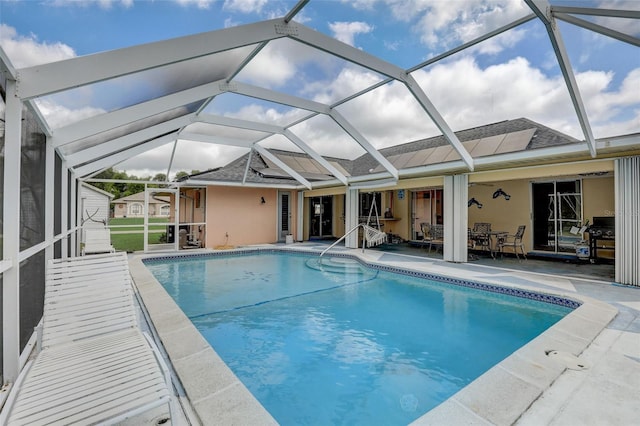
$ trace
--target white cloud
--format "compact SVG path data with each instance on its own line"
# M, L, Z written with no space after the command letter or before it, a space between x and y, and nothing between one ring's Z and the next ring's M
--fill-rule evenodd
M198 170L203 171L225 165L242 155L247 153L249 149L196 142L180 140L176 149L170 173L170 179L179 171L185 171ZM115 166L116 170L125 170L127 174L134 175L138 177L153 176L158 173L167 173L174 144L170 143L131 158Z
M223 9L233 11L244 13L260 13L263 7L267 4L267 0L225 0L223 5Z
M385 6L389 9L392 18L411 27L412 31L417 34L421 42L426 46L434 50L444 50L471 40L513 21L531 12L522 1L510 0L456 0L442 1L420 0L411 1L401 0L343 0L355 9L368 11ZM522 32L505 36L488 44L484 51L480 50L480 53L495 54L507 47L510 47L522 39Z
M176 2L182 6L188 7L189 6L195 5L198 9L202 9L205 10L210 9L211 5L213 4L214 0L175 0Z
M354 67L344 67L335 78L330 81L322 80L315 81L307 85L307 92L315 101L327 104L330 104L360 91L375 84L380 81L380 76L372 72L362 69Z
M133 0L54 0L47 4L52 6L61 7L66 7L70 6L79 7L88 7L96 5L100 8L104 10L110 10L114 4L123 6L125 8L129 8L133 6L134 2Z
M580 139L584 139L562 76L551 77L532 66L525 58L515 58L505 63L482 68L472 57L465 57L458 60L417 71L413 75L450 126L456 131L509 119L525 117ZM369 141L379 148L439 134L438 130L424 111L402 84L392 83L379 88L338 108ZM631 108L640 109L640 69L636 69L627 75L620 87L611 89L612 73L593 71L578 73L576 76L596 138L640 131L640 124L637 113L628 119L624 113ZM354 74L352 78L357 80L358 76ZM611 125L615 119L616 125Z
M337 22L329 23L329 29L333 32L336 39L352 46L354 46L354 39L356 35L370 33L373 29L373 27L364 22Z
M374 8L375 4L380 2L380 0L341 0L342 3L345 3L351 5L354 9L361 10L371 10Z
M295 75L296 71L295 65L289 58L290 53L283 49L274 48L276 43L270 43L245 67L239 75L239 79L252 83L269 87L280 87Z
M637 19L612 18L604 17L596 17L595 22L600 25L611 28L624 33L636 36L640 35L640 25L638 25ZM616 9L623 10L640 11L640 3L636 0L602 0L597 7L605 9Z
M57 42L52 43L40 42L34 34L26 36L18 35L16 29L5 24L0 24L0 44L8 56L12 63L17 68L22 68L57 61L74 57L76 53L71 47L63 43Z
M475 2L447 2L429 2L428 6L420 10L422 15L414 29L421 35L421 39L428 47L435 48L443 43L445 48L469 41L525 15L531 11L522 2L509 0L482 0ZM422 6L427 4L419 2ZM504 44L503 48L510 44Z
M302 117L310 113L307 111L292 109L283 113L273 108L268 108L261 105L251 104L241 108L237 111L231 114L225 114L226 116L243 119L266 123L283 126L293 122Z
M307 46L287 38L272 41L244 68L238 76L238 80L273 88L277 88L290 85L292 81L299 82L308 77L303 68L310 65L314 73L331 71L335 65L337 60L330 55L321 53Z
M607 124L611 121L617 121L616 118L623 110L631 107L640 108L640 68L630 71L624 79L618 90L611 90L610 84L614 76L614 72L590 71L583 72L576 75L576 79L590 119L596 125L601 126ZM640 124L637 120L635 124ZM608 134L602 136L611 136ZM636 131L640 131L637 127Z
M60 104L51 102L45 99L38 99L36 102L43 115L46 119L51 128L56 129L80 120L92 117L106 112L105 110L88 106L82 108L74 109L68 108Z
M526 30L522 29L515 29L491 38L469 49L469 52L476 52L489 55L494 55L499 53L507 48L511 48L526 37Z

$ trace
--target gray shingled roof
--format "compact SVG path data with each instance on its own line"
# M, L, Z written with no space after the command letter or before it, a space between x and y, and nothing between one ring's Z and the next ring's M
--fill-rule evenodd
M578 140L535 122L525 118L518 118L455 132L459 140L463 142L535 128L536 131L526 149L528 150L575 143L579 142ZM445 137L441 135L379 150L382 155L388 158L393 155L397 155L450 144ZM353 175L363 175L368 174L369 170L377 168L378 162L368 153L354 160Z
M525 118L518 118L455 132L460 141L464 142L531 129L536 129L525 150L529 150L578 143L579 140ZM248 153L223 167L209 171L190 176L190 178L204 181L241 182L244 176ZM297 185L297 181L291 178L285 178L265 177L258 172L269 167L258 153L254 152L251 156L250 169L246 179L246 183L254 183L276 185ZM381 154L387 158L398 155L450 144L442 135L378 150ZM375 169L379 164L370 154L366 153L354 160L350 160L331 157L323 157L329 161L334 161L338 163L353 176L368 174L370 170ZM311 158L303 153L272 149L268 150L275 155L284 155Z

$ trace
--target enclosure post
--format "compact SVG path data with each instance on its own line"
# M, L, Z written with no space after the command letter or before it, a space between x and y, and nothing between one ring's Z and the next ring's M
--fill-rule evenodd
M468 179L467 175L456 175L452 176L445 176L444 181L444 235L444 239L443 256L444 260L454 262L466 262L468 254L467 240L468 214L467 208L468 188Z
M615 159L615 172L614 176L615 182L615 281L622 284L640 286L640 269L638 265L640 261L640 249L637 244L640 239L640 156Z
M302 242L304 237L303 235L304 213L304 191L298 191L297 215L296 239L297 241Z
M2 313L3 365L2 373L4 383L14 382L19 374L20 338L20 296L19 292L20 274L19 254L20 250L20 216L21 164L22 102L16 93L16 80L7 79L6 84L5 129L3 199L3 259L11 262L11 267L3 272L2 299L3 306Z
M358 189L347 188L345 195L345 229L352 229L358 225ZM357 248L358 244L358 237L357 233L351 233L345 240L345 247L350 248Z
M68 246L69 242L68 238L69 222L69 205L68 201L69 183L69 172L65 161L62 161L61 172L61 180L60 184L61 192L61 200L60 204L61 212L61 232L66 236L61 241L61 257L66 259L69 255L69 251Z
M143 225L143 251L148 253L148 227L149 219L148 221L149 199L149 195L147 185L145 182L144 188L144 192ZM174 229L174 242L177 237L177 229ZM167 238L169 233L167 231ZM167 241L168 242L168 237Z
M70 235L70 253L71 257L75 257L77 254L78 242L77 236L78 230L76 229L77 223L78 214L77 201L78 188L77 184L77 180L74 173L72 171L71 175L70 188L70 203L69 207L70 217L70 229L74 230Z
M44 221L45 241L50 242L45 249L45 260L47 261L53 258L54 254L54 247L53 243L54 233L54 221L55 215L54 211L55 205L55 150L51 143L47 139L46 143L45 172L45 202Z

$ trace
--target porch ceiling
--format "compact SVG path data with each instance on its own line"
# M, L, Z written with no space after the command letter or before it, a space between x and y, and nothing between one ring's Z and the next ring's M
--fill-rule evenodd
M495 153L499 146L486 154L473 153L478 141L461 142L444 116L430 99L429 92L413 77L416 71L445 60L452 55L475 46L535 20L544 25L584 138L579 151L596 158L602 145L596 142L558 25L559 20L636 47L640 47L640 39L582 18L596 16L612 18L640 19L640 10L617 10L594 7L565 7L552 5L548 0L523 0L530 12L426 61L416 57L415 66L403 68L306 26L295 19L311 2L301 0L282 17L219 30L17 69L13 67L5 53L0 49L1 66L7 78L15 80L17 96L39 115L48 139L69 168L84 179L140 153L181 140L240 147L256 151L304 187L313 188L315 184L265 148L264 142L276 135L313 158L313 167L334 177L337 183L350 185L352 177L335 162L327 160L314 149L313 138L296 130L319 117L324 117L375 161L375 179L388 178L398 180L402 167L427 164L416 160L416 153L385 157L374 145L363 131L341 112L341 106L370 95L383 86L398 84L405 88L423 112L423 119L435 125L448 145L447 158L460 160L467 171L473 171L479 156ZM293 95L286 90L258 86L241 81L237 76L266 49L279 49L286 58L291 47L310 49L369 72L372 80L356 91L335 99L320 101ZM134 84L151 80L165 81L161 88L134 102L123 98L113 110L54 129L39 111L39 100L51 96L70 93L82 87L115 84ZM239 119L211 112L209 107L216 99L231 94L289 107L293 118L285 122ZM557 155L576 153L576 146L556 147ZM520 146L524 139L513 144Z

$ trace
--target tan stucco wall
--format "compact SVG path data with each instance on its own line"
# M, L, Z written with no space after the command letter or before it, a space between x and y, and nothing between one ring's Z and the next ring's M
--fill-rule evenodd
M410 207L411 191L407 190L404 190L404 197L401 201L398 196L398 191L388 191L382 195L383 201L382 216L387 207L391 208L394 220L383 221L385 222L384 232L391 233L397 235L404 239L410 239L410 225L411 221L410 212Z
M615 198L614 177L606 177L604 178L587 178L583 180L583 192L584 196L583 205L584 218L593 223L593 217L613 216L615 209Z
M345 209L344 203L345 199L345 195L334 195L332 203L333 209L333 235L337 237L344 235L346 231L345 226L345 219L344 215Z
M531 210L530 179L474 184L469 187L469 199L473 197L484 205L480 210L474 205L468 208L468 226L472 228L475 222L486 222L491 223L491 229L495 231L505 231L511 234L515 233L519 225L526 225L524 238L525 246L530 251L532 247ZM512 197L509 201L501 197L493 199L491 195L500 188Z
M277 241L278 207L278 189L260 188L219 187L208 186L206 194L206 218L207 226L206 247L212 248L225 244L234 246L267 243L273 243ZM291 191L291 231L295 240L297 205L297 191ZM261 204L261 197L265 198L265 203ZM228 241L225 235L228 234Z

